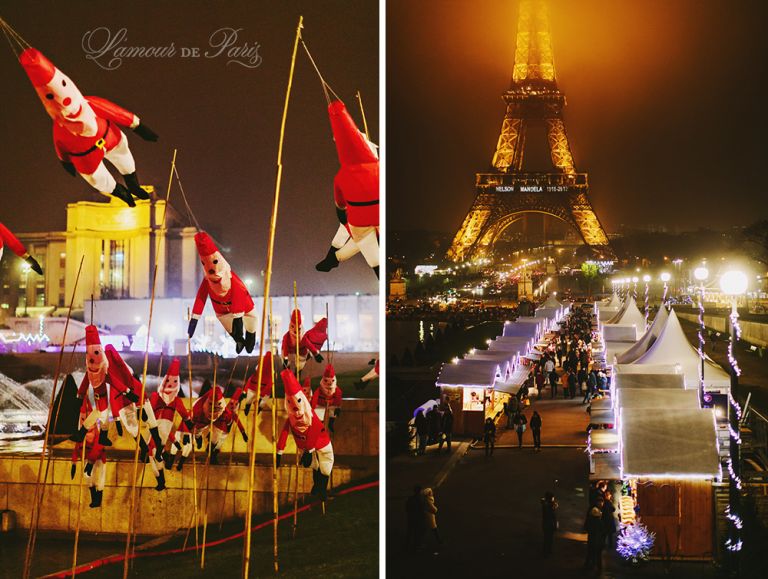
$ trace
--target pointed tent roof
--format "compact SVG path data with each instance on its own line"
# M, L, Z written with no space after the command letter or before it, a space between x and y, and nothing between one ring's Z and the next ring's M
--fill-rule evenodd
M562 308L563 304L557 300L554 294L550 294L545 302L540 305L539 308Z
M616 356L616 362L622 364L628 364L633 362L645 353L654 343L663 329L667 321L669 314L665 307L661 307L655 317L651 326L639 340L629 348Z
M607 324L635 325L639 333L645 330L645 317L639 310L633 297L630 297L625 304L620 314L603 324Z
M598 310L598 319L601 320L609 319L615 315L623 306L622 302L617 294L613 294L607 303L601 303L597 304Z
M650 364L679 364L686 379L686 388L698 388L701 361L698 352L690 343L686 337L674 310L671 310L666 323L658 338L648 351L637 359L633 364L639 365ZM719 387L730 386L730 375L710 359L706 357L704 375L706 385Z

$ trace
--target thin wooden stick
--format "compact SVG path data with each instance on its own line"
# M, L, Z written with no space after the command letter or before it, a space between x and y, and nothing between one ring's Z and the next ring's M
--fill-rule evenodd
M289 76L281 124L277 161L277 168L274 198L270 226L270 230L264 286L264 294L262 308L262 315L259 359L263 359L266 329L265 325L266 321L267 301L270 295L270 290L275 236L279 203L282 172L282 154L286 121L295 65L297 50L304 18L300 16L296 31ZM256 443L252 442L249 466L248 503L245 520L245 539L242 575L243 579L248 579L249 575L251 536L251 523L253 512L253 489L255 470L255 455ZM263 364L259 364L258 385L261 381ZM253 420L252 433L255 438L256 419Z
M32 561L36 539L37 528L39 524L40 512L40 505L43 501L45 486L40 487L44 461L46 465L43 481L47 480L51 457L45 460L50 437L51 419L55 402L55 397L65 346L67 333L77 289L85 256L81 258L74 285L64 329L51 396L51 400L46 425L46 430L39 462L30 522L30 532L26 549L23 575L24 579L28 579ZM55 413L58 418L62 401L61 397Z
M73 579L76 575L77 558L79 539L81 515L82 491L82 486L84 475L85 460L87 437L82 441L81 458L80 463L81 469L78 487L78 491L77 514L75 535L74 542L73 555L72 570L71 572Z
M276 380L273 361L276 354L275 341L276 331L272 307L272 301L271 297L269 302L270 320L270 341L271 365L269 369L272 380L272 390L271 394L272 402L272 465L273 495L273 547L274 569L275 573L279 573L278 541L279 493L277 459L277 411L275 386Z
M366 138L370 141L370 137L368 128L364 109L361 95L360 91L357 91L356 95L360 108L362 116L365 134L366 134Z
M127 579L131 560L130 555L132 537L135 523L136 497L136 484L138 476L139 436L141 437L143 406L145 398L146 382L148 368L149 350L151 339L151 331L156 293L156 286L158 271L158 264L160 252L160 236L158 235L156 240L155 261L153 270L149 316L147 328L147 339L144 357L142 380L142 385L139 403L137 407L138 428L136 445L134 453L134 460L129 517L129 525L126 543L123 570L123 579ZM165 208L161 226L164 230L168 211L168 206L177 154L178 150L174 149L165 202ZM150 211L154 211L155 207L150 204Z
M299 453L298 444L295 444L295 478L294 505L293 524L292 535L295 539L298 523L298 506L299 476ZM296 339L296 374L299 385L301 388L301 382L299 362L300 354L300 338L298 318L297 283L295 279L293 284L294 294L294 308L297 313L295 323ZM296 443L295 436L294 443Z
M193 495L194 509L192 521L188 527L184 543L184 549L186 547L190 529L193 523L195 527L195 537L196 553L199 546L199 536L198 532L199 518L198 510L197 489L196 469L194 447L195 447L194 434L194 428L189 434L192 447L193 487ZM192 419L193 409L192 369L191 337L188 336L188 370L189 390L188 409L190 420ZM187 319L191 319L191 313L189 308L187 308Z

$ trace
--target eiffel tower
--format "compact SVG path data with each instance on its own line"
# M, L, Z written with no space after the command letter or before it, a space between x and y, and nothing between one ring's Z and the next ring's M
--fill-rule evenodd
M578 231L585 244L604 257L614 257L606 234L589 201L587 174L576 171L563 120L562 110L566 103L564 94L557 87L551 40L545 6L540 0L522 0L520 4L514 68L511 86L502 97L507 106L490 172L476 173L476 198L445 257L455 262L488 256L506 228L529 213L541 213L558 218ZM523 162L527 131L536 124L545 126L553 170L547 172L523 172Z

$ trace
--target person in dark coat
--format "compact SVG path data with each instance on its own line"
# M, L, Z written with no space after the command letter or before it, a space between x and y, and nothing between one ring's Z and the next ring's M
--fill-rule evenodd
M546 558L551 554L553 543L554 534L558 527L556 511L559 506L552 492L547 491L541 500L542 514L542 527L544 539L543 542L543 556Z
M442 436L438 447L438 451L442 450L443 443L447 443L447 450L449 454L451 450L452 428L453 424L453 414L450 406L447 406L443 414L441 427L442 431Z
M615 514L616 509L612 499L613 497L610 491L606 490L604 504L602 510L602 516L603 530L606 540L606 544L609 548L613 546L615 536L617 528L614 512Z
M415 424L418 442L418 446L417 455L424 455L429 435L427 420L424 414L423 410L419 410L415 418Z
M515 416L513 420L513 424L517 435L519 444L518 448L522 448L523 436L527 426L527 419L522 412L518 412Z
M406 536L406 550L415 550L421 548L426 527L422 503L422 487L419 485L415 485L413 494L407 499L406 504L407 527Z
M605 541L604 529L602 519L602 510L603 502L600 498L597 504L589 509L584 526L588 536L587 547L587 554L584 566L584 570L591 570L596 567L598 571L602 571L602 552Z
M436 408L431 408L427 414L427 419L429 430L429 439L428 444L433 444L438 443L441 437L441 416L439 412Z
M557 395L557 388L559 381L559 377L556 371L554 369L550 375L551 398L554 399Z
M569 370L568 379L568 394L571 399L575 398L577 385L577 377L575 372Z
M529 423L532 433L534 445L534 451L541 451L541 431L542 421L541 417L537 411L534 411Z
M492 456L494 449L495 445L496 425L490 417L486 419L484 425L484 429L485 457Z

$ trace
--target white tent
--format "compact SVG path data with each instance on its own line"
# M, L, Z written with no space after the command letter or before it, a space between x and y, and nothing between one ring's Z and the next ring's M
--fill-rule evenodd
M598 313L598 318L600 321L609 319L615 315L622 307L622 303L617 294L613 294L607 303L597 303Z
M540 328L538 324L524 323L514 322L516 323L505 323L503 330L503 337L525 337L536 341L540 335Z
M541 304L540 308L562 308L563 304L557 300L554 294L550 294L545 302Z
M639 389L643 390L648 389L654 390L663 389L670 389L685 390L685 378L682 374L668 373L628 373L622 372L613 375L612 380L615 392L627 389ZM626 366L630 368L638 368L642 369L648 366ZM697 390L688 390L696 394Z
M634 298L630 297L622 310L609 320L603 323L602 330L605 341L629 341L636 342L645 331L645 316L638 309Z
M694 390L686 390L675 388L622 388L617 391L616 402L617 407L623 409L631 408L648 409L664 408L669 409L700 409L698 392Z
M464 358L464 360L491 360L497 362L501 366L504 373L508 375L512 370L518 354L507 351L499 350L476 350Z
M648 351L637 359L632 365L679 365L682 373L686 376L686 388L697 388L699 383L701 360L697 350L690 344L683 331L675 312L671 310L667 321L658 338ZM730 375L710 359L706 357L704 373L705 389L727 391L730 385Z
M651 326L640 339L632 346L615 357L615 361L620 364L628 364L633 362L645 353L654 343L660 334L668 318L668 312L665 307L661 307L655 317Z
M496 367L493 363L489 364L469 364L445 363L442 367L436 382L437 387L445 386L462 387L476 387L489 388L493 386L496 380Z

